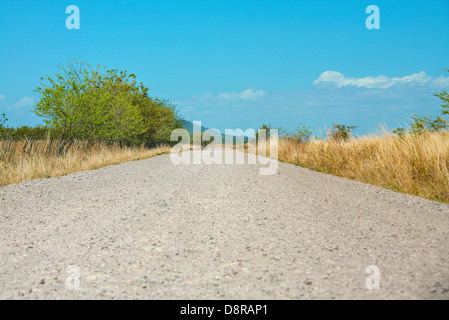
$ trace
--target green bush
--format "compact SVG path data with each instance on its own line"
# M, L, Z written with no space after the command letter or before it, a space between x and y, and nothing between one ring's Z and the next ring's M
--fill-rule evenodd
M313 132L310 127L304 126L306 125L302 125L298 127L297 127L295 131L291 133L288 134L289 138L290 138L296 141L296 142L303 143L309 142L311 137L312 137Z
M449 128L447 121L443 119L439 116L422 116L415 115L411 116L412 122L410 126L410 134L417 135L421 134L425 132L439 132L445 130Z
M352 133L354 129L358 127L359 126L353 126L338 124L333 124L331 129L328 133L328 137L332 140L337 141L347 141L352 137Z
M265 130L266 130L265 133L266 131L266 136L268 139L269 135L270 137L271 129L276 129L271 126L271 124L262 124L256 131L256 139L257 141L259 137L258 136L259 133L258 132L260 129Z
M69 61L67 66L59 66L59 72L52 77L42 78L43 82L35 91L40 94L40 99L36 105L34 111L38 116L44 117L46 126L57 132L65 139L94 140L132 144L144 144L149 147L159 143L169 142L170 132L174 129L182 126L182 122L176 111L175 107L169 101L151 97L148 93L149 89L142 84L136 82L136 75L115 69L105 70L98 66L96 70L86 63L75 61L74 65Z
M397 136L403 138L407 131L405 128L398 128L394 130L393 129L393 133L397 135Z

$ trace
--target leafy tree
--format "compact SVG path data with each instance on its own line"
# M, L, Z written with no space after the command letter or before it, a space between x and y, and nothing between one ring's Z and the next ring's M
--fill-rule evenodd
M411 118L412 122L410 125L409 134L415 135L419 135L428 132L440 132L449 129L449 124L448 120L443 118L439 116L425 116L413 115ZM438 97L443 101L441 113L444 117L445 116L449 115L449 92L445 91L433 94ZM406 133L406 129L402 128L397 128L392 132L401 137ZM445 69L445 70L449 72L449 69Z
M180 120L174 107L168 101L150 97L148 93L149 89L141 83L137 83L135 75L115 69L104 70L99 66L95 69L86 63L75 60L75 64L70 62L65 66L59 66L59 72L52 77L42 78L43 82L35 91L39 93L41 97L34 110L36 114L45 118L46 125L59 132L65 139L98 140L131 144L136 143L143 143L149 146L160 142L169 140L169 131L180 125Z
M142 117L142 122L143 132L138 135L138 140L143 142L147 146L152 146L163 143L170 143L169 138L172 131L177 128L183 128L183 122L176 109L176 107L167 100L156 98L145 98L138 104L140 113Z
M3 114L0 114L0 128L4 128L6 124L6 122L9 120L6 118L6 114L5 113L1 113Z
M449 94L445 89L444 91L437 93L434 94L434 96L438 97L443 100L443 104L441 105L442 109L441 113L443 114L441 115L449 115ZM449 72L449 69L443 69L445 70Z

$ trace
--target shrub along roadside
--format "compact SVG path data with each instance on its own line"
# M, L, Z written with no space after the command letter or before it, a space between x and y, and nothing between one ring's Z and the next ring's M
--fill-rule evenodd
M42 77L42 84L34 90L41 96L33 111L43 118L50 133L67 140L91 140L129 145L143 145L150 147L163 143L169 143L170 132L175 129L183 127L181 118L178 114L175 107L167 100L151 97L148 88L141 83L137 83L135 75L115 69L105 70L99 66L95 69L86 63L75 60L74 64L69 61L66 66L59 66L59 72L52 76Z

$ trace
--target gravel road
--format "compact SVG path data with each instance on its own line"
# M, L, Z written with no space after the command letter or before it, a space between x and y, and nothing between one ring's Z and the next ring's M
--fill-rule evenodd
M280 162L277 175L259 176L259 165L173 165L168 154L149 159L73 174L63 177L28 181L0 188L0 298L7 299L288 299L449 299L449 206L353 181L315 172ZM365 284L370 275L365 268L373 265L380 269L379 289L368 290Z

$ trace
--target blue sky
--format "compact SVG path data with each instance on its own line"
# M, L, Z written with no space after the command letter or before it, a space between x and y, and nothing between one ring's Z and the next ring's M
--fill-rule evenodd
M393 128L407 121L411 114L438 114L440 101L431 94L449 88L449 73L442 70L449 67L449 0L416 1L350 0L331 0L301 1L273 0L135 1L96 0L44 1L1 0L0 5L0 113L6 112L11 126L40 123L39 119L30 112L39 98L33 91L42 76L55 74L58 65L75 56L93 65L100 64L109 68L124 69L137 75L139 80L151 88L152 95L167 98L177 104L180 112L187 120L200 120L204 126L220 129L231 128L254 128L265 122L291 129L303 123L318 131L334 123L359 125L358 133L371 132L381 122ZM369 30L365 27L366 9L370 4L380 7L380 30ZM80 30L67 30L65 8L73 4L80 8Z

